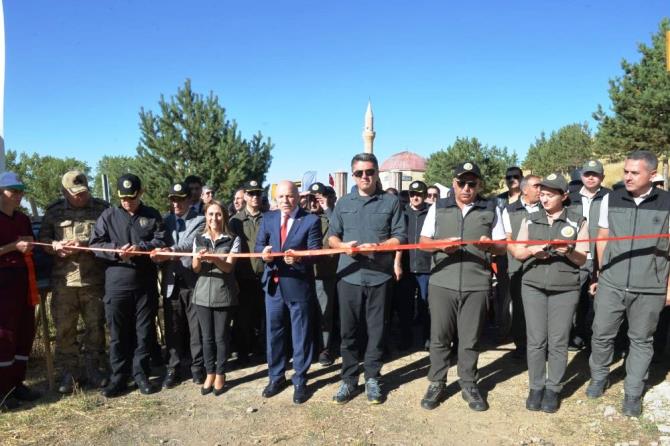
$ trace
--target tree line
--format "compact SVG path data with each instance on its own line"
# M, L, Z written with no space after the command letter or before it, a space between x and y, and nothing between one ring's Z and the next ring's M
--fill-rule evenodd
M543 131L530 146L521 167L539 175L557 171L567 175L591 158L596 157L605 161L619 161L633 149L646 149L652 151L664 162L664 176L668 176L668 160L670 153L670 73L667 69L665 60L666 48L666 33L670 28L670 19L664 18L659 25L658 31L652 35L651 44L638 43L640 58L639 62L621 61L622 73L609 81L609 96L612 104L609 113L599 104L592 116L598 126L595 135L586 123L572 123L552 132L547 136ZM506 148L484 145L475 138L457 138L453 144L431 155L428 160L426 179L430 182L451 183L451 169L459 160L472 159L479 163L486 178L504 178L504 167L517 163L515 155ZM498 188L500 184L485 184L486 193Z
M270 166L273 143L258 132L248 139L243 137L236 122L228 118L216 95L212 91L206 96L193 92L191 82L187 79L176 95L169 98L160 97L157 112L141 109L139 113L140 139L135 156L104 156L98 161L91 184L95 196L103 197L103 174L108 175L112 203L118 204L115 181L122 173L133 172L140 176L147 187L142 200L149 205L163 210L167 208L166 196L171 185L191 175L199 175L206 184L214 186L222 200L231 198L236 188L250 177L263 182ZM6 157L7 169L21 174L29 190L29 196L37 207L43 210L47 205L61 196L61 177L66 170L75 169L83 171L91 178L91 165L71 157L61 158L22 153L18 156L16 151L9 150Z
M154 207L165 209L167 191L171 184L193 174L201 176L206 183L215 187L220 198L230 199L238 185L251 177L263 182L272 160L273 143L259 132L247 139L242 136L235 121L228 118L216 95L212 92L205 96L192 91L190 80L186 80L176 94L168 99L161 95L156 112L142 108L139 113L140 140L134 156L103 156L97 164L93 181L93 193L102 197L102 173L109 175L112 201L116 202L115 178L126 172L137 172L150 187L146 191L143 201ZM653 152L664 162L666 177L670 147L670 74L665 67L665 34L670 28L670 20L664 17L649 44L638 44L640 60L636 62L621 60L622 73L609 81L610 111L597 104L593 117L599 127L595 133L584 123L571 123L547 135L543 131L530 146L521 167L541 176L557 170L567 175L589 158L597 157L606 161L620 161L630 150L644 148ZM479 164L485 178L502 180L506 167L519 163L515 153L507 148L484 144L474 137L458 137L451 145L430 155L427 162L426 181L450 184L452 168L461 160L473 160ZM7 154L7 169L17 171L24 177L35 205L42 209L60 196L60 177L65 170L77 168L91 175L91 166L74 158L19 154L11 150ZM501 184L491 181L484 186L487 193L500 188Z

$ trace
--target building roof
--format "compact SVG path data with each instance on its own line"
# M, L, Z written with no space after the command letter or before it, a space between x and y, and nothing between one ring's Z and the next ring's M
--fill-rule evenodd
M419 155L408 151L403 151L392 156L383 162L380 167L380 171L390 171L394 170L409 171L414 171L425 172L426 168L426 160Z

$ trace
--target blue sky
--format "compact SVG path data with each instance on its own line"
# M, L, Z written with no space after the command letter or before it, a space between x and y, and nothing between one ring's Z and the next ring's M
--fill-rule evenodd
M598 104L608 105L608 79L620 74L620 59L637 60L637 42L649 42L662 17L670 15L668 1L575 0L450 2L446 1L231 1L31 0L5 0L6 54L5 109L5 137L7 149L82 158L93 167L102 155L134 155L139 138L138 115L141 106L156 111L160 94L173 95L188 77L197 92L215 91L230 117L237 121L245 137L259 130L276 144L268 180L300 179L305 170L317 170L319 180L326 180L328 172L346 169L352 155L362 150L363 117L368 97L372 100L376 129L375 152L382 161L397 151L410 150L425 156L452 143L457 136L477 137L486 144L508 147L522 158L541 131L551 132L566 124L589 121Z

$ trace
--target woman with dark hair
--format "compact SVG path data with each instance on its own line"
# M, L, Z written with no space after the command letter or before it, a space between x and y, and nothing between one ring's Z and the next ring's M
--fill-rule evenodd
M196 255L192 259L193 270L198 276L193 295L193 301L202 332L203 355L207 376L200 393L205 395L213 392L216 397L224 392L225 380L225 364L229 350L231 321L234 310L238 304L238 286L233 273L235 258L228 256L214 257L210 254L223 254L238 253L240 249L240 239L231 232L228 224L229 216L227 210L220 202L213 200L204 207L206 223L204 231L195 238L193 251Z
M588 239L588 230L583 216L565 207L568 197L568 185L561 173L551 173L540 182L540 193L541 209L528 215L522 222L516 240L529 244L508 244L509 252L519 260L524 261L522 281L522 301L525 315L527 335L527 357L530 389L526 404L527 410L551 413L558 411L568 356L568 342L573 319L580 293L579 267L585 263L589 247L588 242L575 242ZM540 243L549 240L561 243Z

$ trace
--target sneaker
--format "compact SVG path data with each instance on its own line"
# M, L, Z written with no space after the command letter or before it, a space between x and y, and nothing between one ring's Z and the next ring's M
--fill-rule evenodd
M462 389L462 396L465 401L467 401L470 409L476 411L486 411L489 407L487 403L481 395L477 387L475 386Z
M431 382L428 387L426 393L421 401L421 407L427 410L432 410L439 406L446 393L446 386L444 382L440 381Z
M381 404L384 398L382 393L381 384L378 379L374 378L369 378L366 382L365 386L367 398L369 404Z
M320 365L326 367L331 365L335 362L332 356L328 350L326 349L321 352L319 356L318 361Z
M609 383L608 379L602 380L594 380L592 379L589 384L586 390L586 396L590 399L596 399L602 396L605 390L609 387Z
M640 396L635 396L625 395L624 398L622 408L622 412L625 416L632 417L639 417L642 412L642 402Z
M344 404L348 402L354 398L356 390L356 386L352 385L342 382L336 394L333 398L332 401L337 404Z

